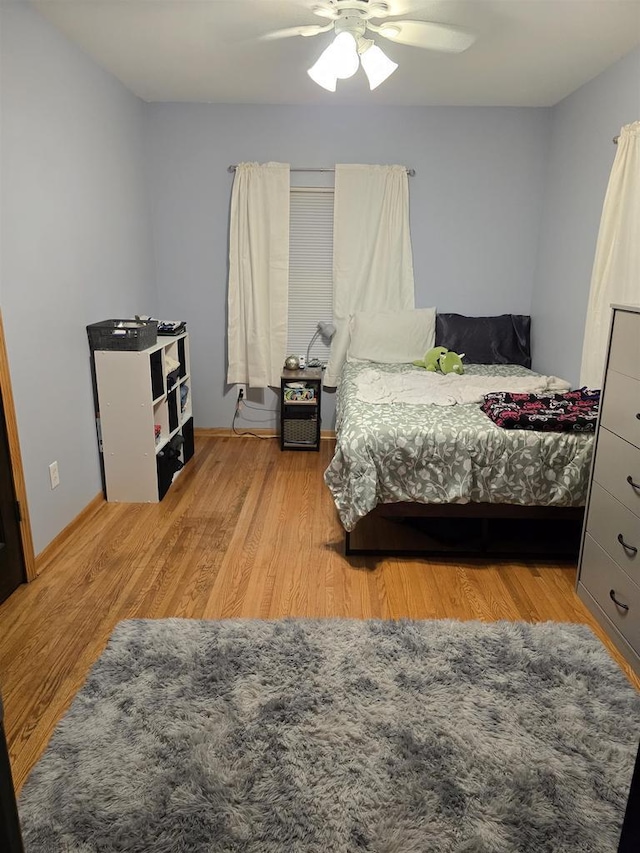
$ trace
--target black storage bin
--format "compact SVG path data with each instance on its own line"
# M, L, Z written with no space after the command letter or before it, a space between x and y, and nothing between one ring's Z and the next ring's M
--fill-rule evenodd
M177 470L173 462L164 453L160 453L157 458L158 492L158 499L162 500L171 485L174 473Z
M176 390L175 390L167 395L169 431L170 433L177 429L178 425L178 410Z
M178 340L178 357L180 364L179 370L179 374L180 378L184 378L186 374L186 363L185 340L183 337Z
M150 359L151 384L152 390L152 396L153 400L156 400L164 394L164 385L162 359L162 354L160 350L151 354Z
M317 409L299 405L286 405L282 420L282 440L285 445L307 445L314 446L318 444L318 432L319 426L318 422Z
M117 350L140 351L156 344L157 340L157 321L147 321L131 319L111 319L88 325L87 330L91 350Z
M183 424L182 433L184 438L183 453L183 458L185 463L189 461L194 455L194 433L193 418L191 418Z

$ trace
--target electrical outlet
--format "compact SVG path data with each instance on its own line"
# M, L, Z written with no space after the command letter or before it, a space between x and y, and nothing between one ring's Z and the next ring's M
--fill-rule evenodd
M238 394L237 401L239 402L244 399L244 386L240 386L238 390Z
M60 483L58 464L56 460L49 465L49 473L50 477L51 489L55 489Z

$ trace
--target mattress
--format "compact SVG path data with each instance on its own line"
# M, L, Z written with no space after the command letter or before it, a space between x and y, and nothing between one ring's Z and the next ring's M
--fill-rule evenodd
M581 433L556 433L525 430L507 430L496 425L482 412L478 403L447 406L409 403L365 403L357 397L358 376L372 367L370 362L350 362L345 365L337 394L336 421L337 442L334 456L324 475L345 530L349 531L378 504L404 501L434 504L467 503L471 502L543 506L573 507L585 505L594 435ZM526 368L514 365L466 365L465 370L469 375L508 377L529 377L538 375ZM377 369L394 375L417 370L410 365L376 365Z

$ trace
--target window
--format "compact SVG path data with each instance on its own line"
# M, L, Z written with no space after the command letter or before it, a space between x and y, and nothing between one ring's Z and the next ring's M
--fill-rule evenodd
M292 187L290 194L290 261L287 354L306 355L307 348L317 328L318 321L332 321L333 276L332 272L333 254L333 214L334 188L314 188ZM309 356L326 362L330 349L318 336Z

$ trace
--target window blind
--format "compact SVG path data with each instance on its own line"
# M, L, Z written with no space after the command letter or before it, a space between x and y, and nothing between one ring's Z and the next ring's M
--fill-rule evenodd
M333 256L333 211L334 193L333 188L291 188L290 199L290 252L288 330L288 354L305 355L310 341L317 329L318 321L332 321L333 282L332 270ZM330 348L318 337L309 356L326 362Z

